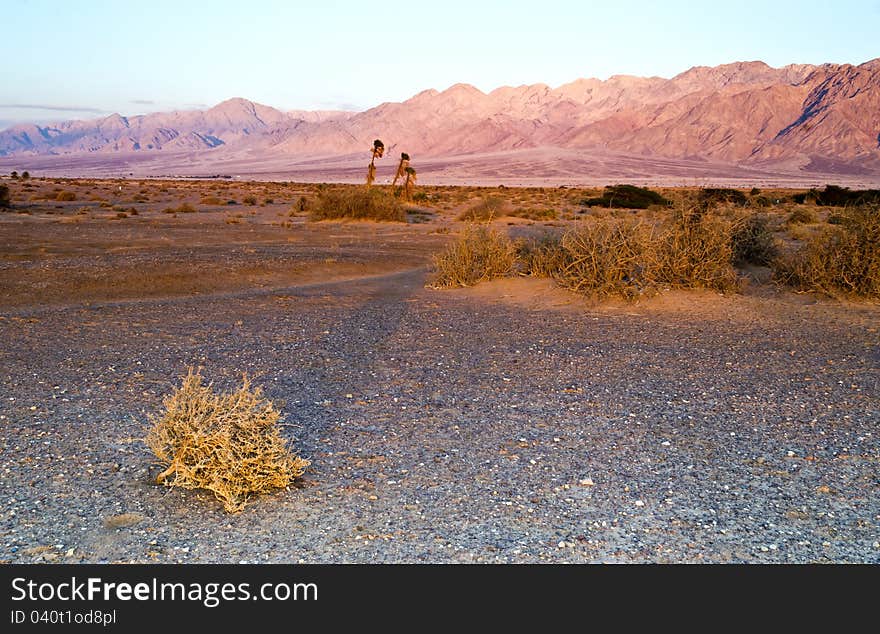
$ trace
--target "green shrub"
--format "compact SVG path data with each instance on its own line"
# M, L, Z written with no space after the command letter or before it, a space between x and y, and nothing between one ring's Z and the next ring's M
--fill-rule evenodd
M778 248L773 235L769 228L769 217L762 214L752 214L735 225L731 234L731 242L734 262L738 264L751 264L766 266L771 264L778 254Z
M340 219L367 220L389 222L406 222L406 216L404 208L399 200L381 189L375 188L351 188L332 190L326 190L320 193L317 204L310 212L310 220Z
M605 187L602 196L598 198L591 198L583 200L581 204L585 206L599 206L611 208L638 209L646 209L653 205L669 206L670 202L659 194L649 189L624 184Z
M836 206L840 207L853 205L874 204L880 204L880 190L851 190L848 188L831 185L827 185L823 191L811 190L807 196L813 198L818 205L827 206Z
M774 274L777 279L800 290L821 292L831 295L840 293L869 298L880 298L880 222L880 205L867 205L850 209L842 214L841 224L828 227L808 239L802 248L776 261Z
M509 275L513 272L516 254L514 245L507 235L485 225L468 225L457 240L449 245L445 250L433 258L433 274L429 286L435 288L470 287L480 282Z

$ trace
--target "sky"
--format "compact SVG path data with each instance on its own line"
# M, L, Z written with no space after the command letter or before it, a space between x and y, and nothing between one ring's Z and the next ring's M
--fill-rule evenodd
M330 109L363 110L387 101L402 101L427 88L442 90L458 82L469 83L486 92L503 85L542 83L555 87L582 77L606 78L614 74L671 77L693 66L760 60L776 67L792 63L861 63L880 56L880 0L695 2L691 1L579 0L383 2L379 0L276 1L272 0L153 0L146 2L91 0L3 0L3 32L0 38L0 129L22 121L41 122L96 118L115 112L128 116L150 112L210 107L230 97L242 97L281 109Z

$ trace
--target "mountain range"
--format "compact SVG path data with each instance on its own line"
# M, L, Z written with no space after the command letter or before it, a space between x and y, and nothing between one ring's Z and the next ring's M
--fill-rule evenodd
M258 172L261 165L368 157L373 138L383 138L390 153L405 151L417 159L435 159L448 164L491 153L519 165L556 149L565 156L619 156L651 166L667 160L693 166L728 166L746 170L773 170L802 174L880 175L880 58L861 64L791 65L775 69L760 61L731 63L715 67L694 67L670 79L616 75L606 80L582 79L554 88L541 84L497 88L487 94L468 84L457 84L443 91L426 90L401 103L385 103L362 112L324 111L284 111L240 98L229 99L207 110L178 111L126 117L118 114L87 121L67 121L48 125L22 124L0 132L0 156L11 158L64 157L64 165L113 163L122 157L134 164L148 157L153 167L229 163Z

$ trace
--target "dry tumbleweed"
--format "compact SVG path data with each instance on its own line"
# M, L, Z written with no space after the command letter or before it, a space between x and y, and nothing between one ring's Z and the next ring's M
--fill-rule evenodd
M214 394L210 385L203 385L201 373L191 369L180 386L164 399L165 412L159 417L150 416L152 426L145 441L165 468L157 477L157 482L189 489L206 489L212 491L228 512L240 512L252 495L288 486L295 478L301 476L310 461L293 455L279 432L280 413L270 401L264 398L259 386L251 390L251 383L245 375L241 388L231 393Z

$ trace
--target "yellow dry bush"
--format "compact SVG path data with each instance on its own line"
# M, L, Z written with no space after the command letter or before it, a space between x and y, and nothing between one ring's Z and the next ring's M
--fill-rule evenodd
M733 225L720 217L688 209L663 228L652 248L654 278L660 284L678 288L705 288L723 292L737 290L740 285L737 274L732 264L734 259L733 234Z
M569 290L597 296L614 295L635 298L653 286L653 279L649 264L654 241L652 229L649 225L634 221L609 219L585 223L577 228L569 231L562 237L561 246L569 258L559 260L564 263L557 271L549 273L560 285Z
M224 505L226 511L232 513L241 511L251 496L287 486L304 472L310 461L294 456L281 436L278 423L282 415L269 400L265 399L259 386L251 390L251 383L245 375L241 388L231 393L214 394L210 385L203 385L201 373L190 369L180 386L163 400L165 411L160 417L150 416L151 427L145 441L165 469L157 477L157 483L189 489L205 489L211 491Z
M448 288L473 286L480 282L510 275L513 271L516 257L516 251L513 243L507 235L485 225L468 225L457 240L449 245L443 252L433 257L433 276L429 286L433 288Z
M793 253L786 254L774 261L774 276L780 281L803 291L815 291L830 295L848 295L872 299L880 298L880 205L866 205L849 209L840 215L839 225L830 226L807 238L806 244Z

